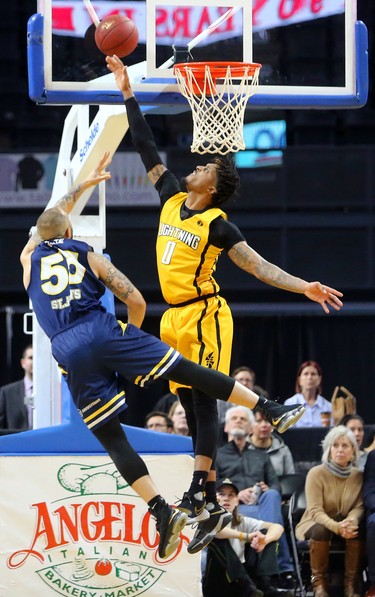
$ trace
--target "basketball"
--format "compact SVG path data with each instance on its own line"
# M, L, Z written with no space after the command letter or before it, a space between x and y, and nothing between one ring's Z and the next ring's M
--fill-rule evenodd
M95 31L95 41L99 49L106 55L111 56L115 54L120 58L129 55L136 47L138 43L138 31L134 22L124 15L116 14L104 18L100 22Z

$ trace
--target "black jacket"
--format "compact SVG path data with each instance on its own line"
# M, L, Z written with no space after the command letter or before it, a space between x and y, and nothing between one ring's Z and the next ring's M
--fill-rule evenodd
M22 380L0 387L0 429L19 430L26 430L29 428L27 407L25 405L25 391L24 380Z
M268 485L270 489L275 489L280 492L280 487L277 476L272 465L270 458L266 453L259 450L249 449L250 445L249 442L241 453L233 440L218 449L216 460L216 471L218 481L228 478L241 490L252 486L258 482L262 481Z

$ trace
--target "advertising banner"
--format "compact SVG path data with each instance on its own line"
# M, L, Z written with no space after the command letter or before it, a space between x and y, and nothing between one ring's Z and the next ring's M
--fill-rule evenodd
M193 533L188 526L182 531L179 549L167 560L160 560L157 553L158 541L154 520L150 515L144 502L127 484L107 456L47 456L0 456L1 491L0 496L0 597L26 597L122 597L142 595L152 597L171 595L182 597L197 597L201 596L200 581L200 555L188 555L186 548ZM193 459L186 455L151 455L143 457L153 479L165 498L171 503L181 496L192 473Z
M51 196L57 163L58 154L44 153L35 153L31 154L0 154L0 207L39 207L43 209L47 204ZM110 166L111 178L106 184L106 204L112 206L139 205L159 205L159 198L158 194L148 177L139 155L134 152L118 152L113 157ZM164 164L168 163L165 152L159 152ZM95 193L90 201L90 205L95 205Z

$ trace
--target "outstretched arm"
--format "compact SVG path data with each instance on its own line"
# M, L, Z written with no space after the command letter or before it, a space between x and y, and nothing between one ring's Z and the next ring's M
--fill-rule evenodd
M344 305L339 297L343 297L342 293L330 287L323 285L319 282L308 282L300 278L294 276L284 271L277 266L267 261L255 251L245 242L239 242L229 250L228 255L237 266L251 274L263 282L281 289L297 293L304 294L307 298L320 304L325 312L329 313L329 305L337 311Z
M74 187L59 200L54 207L60 208L61 209L68 214L71 212L78 200L86 190L97 185L106 180L110 179L111 175L106 170L111 161L110 152L106 151L103 155L98 163L95 167L82 182Z
M92 270L105 285L118 299L127 305L128 311L128 322L140 328L145 317L146 305L142 295L126 276L111 263L107 258L100 254L96 253L87 253L88 260Z
M88 175L81 184L77 185L73 188L58 201L54 207L59 208L69 215L78 200L87 189L97 185L101 182L110 178L111 174L105 170L111 161L110 152L105 152L96 166ZM30 258L32 253L41 242L40 236L35 228L32 233L30 238L21 252L20 259L24 272L24 284L27 289L29 281Z
M116 83L124 98L128 117L129 125L133 143L135 148L140 155L145 167L149 178L154 186L166 169L157 150L153 134L140 109L133 92L127 71L127 68L116 55L113 56L106 56L107 67L114 75Z

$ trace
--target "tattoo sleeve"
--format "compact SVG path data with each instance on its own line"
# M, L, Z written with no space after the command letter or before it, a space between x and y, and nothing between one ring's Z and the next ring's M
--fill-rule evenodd
M263 282L275 287L297 293L303 293L307 283L303 280L292 275L286 272L277 266L267 261L261 256L248 246L246 242L240 242L233 246L228 254L231 259L237 266L251 274Z
M102 281L108 289L110 289L117 298L125 303L129 296L134 290L134 286L127 277L114 266L113 266L111 262L102 255L95 253L96 257L105 273L101 277Z
M68 213L70 212L81 195L84 190L81 184L79 184L62 197L57 203L56 206L62 209Z
M157 164L159 165L154 166L147 174L151 182L154 186L166 169L165 165L161 164Z

